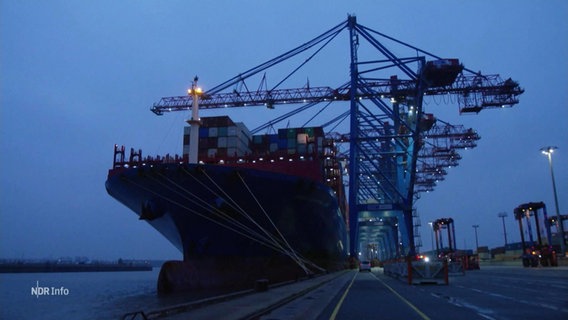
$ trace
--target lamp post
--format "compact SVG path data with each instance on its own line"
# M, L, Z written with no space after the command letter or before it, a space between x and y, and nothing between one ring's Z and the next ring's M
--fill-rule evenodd
M477 228L480 226L478 225L474 225L471 227L473 227L475 231L476 247L476 254L478 251L479 246L478 243L478 239Z
M432 253L434 250L434 243L433 226L433 222L428 222L429 225L431 229L431 243Z
M545 154L548 158L550 169L552 180L553 189L555 204L557 220L557 232L559 233L560 243L562 254L564 257L566 252L565 243L563 223L559 212L559 208L557 194L554 174L553 170L552 159L552 154L554 150L559 149L555 146L548 146L540 149L543 154Z
M498 212L498 217L501 218L502 218L503 228L505 243L505 248L507 245L507 237L505 223L505 217L507 217L507 213L505 212L500 212L499 214Z

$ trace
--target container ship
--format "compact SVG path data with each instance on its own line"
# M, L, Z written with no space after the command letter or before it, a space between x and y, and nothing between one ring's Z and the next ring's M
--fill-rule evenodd
M342 269L347 266L347 207L341 172L343 168L333 140L326 138L322 127L284 128L270 134L252 135L245 125L226 116L216 116L187 121L191 125L184 128L183 152L181 156L143 156L141 150L130 149L130 155L126 156L124 147L115 146L113 166L109 171L106 187L108 193L150 224L183 253L183 261L168 261L162 266L158 280L158 293L165 293L204 289L249 289L261 282L275 283L293 280L309 275ZM197 149L197 161L191 161L191 154Z

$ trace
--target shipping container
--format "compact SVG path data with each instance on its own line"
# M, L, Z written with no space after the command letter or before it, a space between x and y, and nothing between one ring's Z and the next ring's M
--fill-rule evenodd
M289 149L295 149L297 144L297 140L296 137L292 137L294 138L289 138L287 141L287 145Z
M325 148L325 142L322 127L294 128L279 129L277 134L269 134L251 135L250 132L243 123L234 123L226 116L220 117L210 117L202 118L203 125L199 131L199 155L200 159L212 158L219 159L227 159L254 154L258 156L263 156L280 152L286 153L290 155L306 155L313 154L316 149L320 153L330 148ZM189 154L190 135L190 126L183 128L186 133L183 138L183 151L185 157Z
M287 137L290 138L295 138L297 135L299 129L294 128L291 128L287 129Z
M234 122L227 116L215 116L213 117L207 117L201 118L202 124L205 127L226 127L233 126Z
M276 143L270 143L269 147L269 151L271 152L275 152L278 151L278 144Z
M253 143L256 144L262 144L263 142L263 136L261 135L254 135L253 138Z
M238 131L236 126L231 126L227 128L227 135L230 136L237 136L239 131Z
M236 148L239 144L239 139L236 137L231 136L227 138L227 147L232 147Z
M323 136L321 136L317 138L317 143L318 151L321 151L323 148L324 139Z
M317 137L322 137L324 136L324 132L322 127L314 127L313 129L314 131L314 135L312 136Z
M220 158L227 158L227 154L228 152L227 148L218 148L217 151L217 157Z
M278 132L278 136L280 140L284 140L287 139L287 130L285 129L279 129Z
M315 147L313 143L309 144L308 143L308 148L307 153L310 154L314 153L314 151Z
M298 134L297 135L297 144L307 144L308 140L308 134L304 133L300 133Z
M200 137L198 142L199 144L199 148L203 148L207 146L208 144L208 138L206 138Z
M278 142L278 149L283 150L288 149L288 140L286 139L280 139Z
M252 135L247 127L241 122L237 123L236 122L237 130L237 135L239 136L243 135L247 138L246 139L250 141L252 139Z

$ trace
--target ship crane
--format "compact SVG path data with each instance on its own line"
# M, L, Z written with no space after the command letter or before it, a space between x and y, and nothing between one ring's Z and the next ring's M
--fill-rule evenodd
M209 109L235 107L245 107L264 106L270 108L276 105L292 105L300 103L316 103L330 101L349 101L351 98L349 85L345 85L335 89L328 87L310 87L287 89L263 90L208 94L206 91L200 98L199 109ZM458 106L461 113L478 113L484 109L500 107L509 107L519 102L517 97L524 92L518 84L510 79L504 81L497 75L466 75L460 74L456 81L447 86L427 88L424 92L424 96L430 96L452 94L458 98ZM355 94L356 99L386 98L400 101L416 91L416 81L408 80L397 80L398 90L392 90L392 79L369 82L365 85L366 91ZM191 110L193 103L193 95L164 97L151 107L151 111L158 115L162 115L167 112Z
M364 247L380 244L388 259L397 256L413 256L415 251L413 220L414 204L420 193L432 191L437 182L443 180L448 168L457 165L460 157L458 150L475 147L479 136L474 130L439 121L423 111L423 102L439 97L451 96L457 104L460 114L477 113L487 109L510 107L520 102L518 97L525 91L511 78L504 80L498 74L484 74L467 69L456 59L443 58L359 24L354 16L348 16L347 20L309 41L277 57L248 70L199 95L199 109L262 107L288 106L291 112L277 120L281 121L301 111L313 108L344 111L337 119L349 119L349 133L331 133L334 143L347 145L345 155L348 159L350 254L355 255ZM337 86L308 86L282 89L282 84L307 62L312 62L317 54L343 31L348 33L350 55L349 66L349 80ZM273 88L262 87L255 91L248 90L245 81L253 78L291 58L316 51ZM195 95L163 97L150 108L157 116L170 112L191 110ZM398 57L387 45L402 48L410 53L405 57ZM372 59L363 59L358 52L365 45L365 53L374 52ZM381 223L367 223L374 220L383 219Z

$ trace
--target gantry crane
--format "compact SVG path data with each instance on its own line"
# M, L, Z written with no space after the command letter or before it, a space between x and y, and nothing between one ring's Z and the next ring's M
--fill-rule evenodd
M420 193L431 191L438 181L443 180L447 167L456 166L461 155L456 150L475 147L479 136L474 130L442 122L422 110L424 101L440 95L455 97L460 113L478 113L484 109L509 107L519 103L518 96L523 92L518 83L510 79L504 80L498 75L485 75L466 68L456 59L445 59L359 24L354 16L348 16L347 20L302 45L236 76L204 92L199 99L199 109L264 106L271 109L278 105L290 106L291 111L252 131L255 133L304 110L340 110L340 114L323 126L349 119L349 133L329 133L335 142L347 146L344 152L348 165L350 251L353 256L363 247L379 245L378 251L386 259L398 256L413 256L415 252L413 221L413 206ZM280 88L287 79L309 62L343 31L348 32L349 46L349 80L337 86L309 86L287 89ZM266 71L300 54L309 56L273 87L269 88L265 83ZM191 110L193 95L183 96L165 97L151 107L151 111L159 116L167 112ZM257 90L250 91L245 82L263 73L263 81ZM412 52L406 57L398 57L387 47L386 43L404 48ZM364 44L365 54L358 54Z

